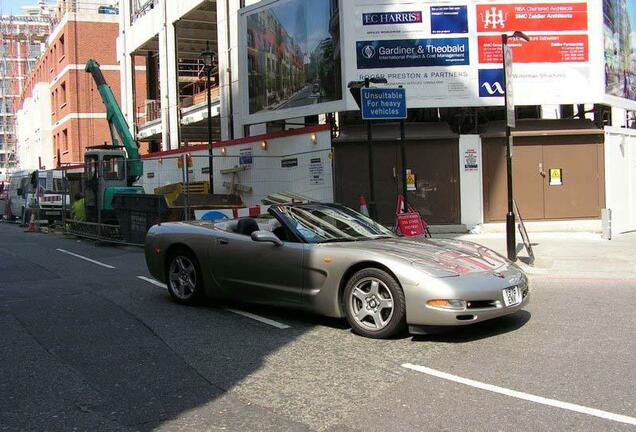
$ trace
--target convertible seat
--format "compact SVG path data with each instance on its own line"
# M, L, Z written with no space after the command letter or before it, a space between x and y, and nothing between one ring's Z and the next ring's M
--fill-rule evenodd
M235 232L239 234L250 236L252 232L257 231L260 229L257 223L254 219L250 218L243 218L238 221Z

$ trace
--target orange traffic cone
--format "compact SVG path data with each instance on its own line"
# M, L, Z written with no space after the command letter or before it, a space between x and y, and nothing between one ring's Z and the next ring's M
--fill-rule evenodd
M369 214L367 204L364 195L360 195L359 201L360 207L360 213L368 217L369 217Z
M35 217L34 213L31 213L30 221L25 232L37 232L37 229L35 221Z

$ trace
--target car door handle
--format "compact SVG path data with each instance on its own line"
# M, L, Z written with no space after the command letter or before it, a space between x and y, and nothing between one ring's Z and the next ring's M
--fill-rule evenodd
M229 241L227 239L219 238L220 239L216 239L216 243L220 245L225 245L229 244Z

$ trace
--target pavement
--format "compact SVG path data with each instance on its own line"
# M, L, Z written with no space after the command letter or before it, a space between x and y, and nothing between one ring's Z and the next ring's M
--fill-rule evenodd
M636 232L619 235L610 240L603 240L600 234L583 232L539 232L528 234L535 259L533 264L529 266L529 255L517 233L517 248L520 266L529 274L562 277L568 276L602 278L636 278ZM506 256L506 240L505 233L483 233L479 234L439 234L438 236L472 241L488 247Z
M371 340L354 335L344 322L292 310L211 301L199 307L184 307L173 303L163 287L149 279L141 249L130 247L114 247L57 235L28 234L15 225L0 225L0 431L195 431L423 431L421 430L636 431L636 331L632 308L636 298L636 279L630 276L635 261L628 258L636 243L636 237L626 236L609 242L585 237L531 236L537 256L545 260L542 274L530 274L532 294L529 306L516 314L438 335L412 337L405 334L391 340ZM502 237L469 237L502 251ZM286 326L273 326L269 320Z

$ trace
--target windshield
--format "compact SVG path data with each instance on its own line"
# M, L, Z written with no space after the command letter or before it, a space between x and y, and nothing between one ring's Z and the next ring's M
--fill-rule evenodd
M125 159L120 156L103 156L103 175L105 179L110 180L125 180Z
M396 236L391 231L363 215L345 207L336 207L316 205L302 206L281 207L279 210L294 230L308 243L322 243L344 241L351 241L370 240Z

